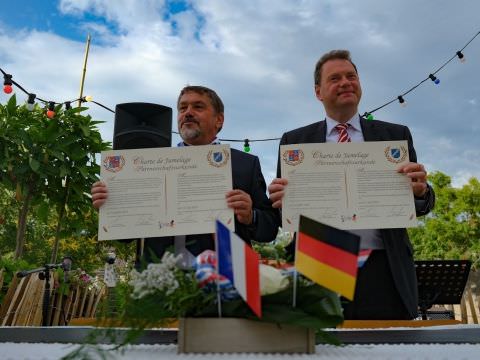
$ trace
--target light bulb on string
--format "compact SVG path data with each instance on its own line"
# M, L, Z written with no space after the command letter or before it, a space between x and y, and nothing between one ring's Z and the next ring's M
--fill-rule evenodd
M459 59L461 63L465 63L466 61L466 59L464 55L461 51L457 51L456 54Z
M4 74L4 87L3 89L6 94L8 94L12 93L13 89L12 85L13 85L12 79L12 75L8 74Z
M46 113L47 117L51 119L55 116L55 110L54 112L55 107L55 103L51 101L50 101L48 105L48 109Z
M85 96L84 96L82 100L84 101L82 102L89 102L93 101L93 96L89 95Z
M440 80L432 74L429 74L429 77L437 86L440 82Z
M70 110L71 108L71 103L72 102L69 101L65 102L65 108L66 110Z
M249 141L248 139L244 139L244 152L245 152L249 153L251 149L250 148Z
M373 114L366 112L365 112L363 116L367 119L366 120L370 121L374 120L374 118Z
M397 97L399 102L402 107L406 107L406 103L403 97L403 95L402 97L401 95Z
M28 93L28 98L27 100L26 107L29 111L33 111L35 104L35 102L36 94L30 93L29 95Z

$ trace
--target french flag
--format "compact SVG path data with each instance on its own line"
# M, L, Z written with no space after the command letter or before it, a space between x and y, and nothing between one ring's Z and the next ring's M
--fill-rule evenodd
M218 263L218 273L228 278L241 296L247 303L255 314L260 318L261 314L260 280L259 271L259 255L237 235L229 230L227 227L217 220L216 224L217 238L216 247Z
M357 267L360 268L362 268L365 264L369 257L372 251L372 249L367 249L365 250L361 250L358 255L357 263Z

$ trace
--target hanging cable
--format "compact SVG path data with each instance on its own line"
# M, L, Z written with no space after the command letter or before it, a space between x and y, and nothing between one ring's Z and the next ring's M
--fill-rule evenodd
M27 103L26 105L29 110L34 108L35 100L41 102L46 105L48 105L48 109L46 113L49 118L53 118L55 115L55 105L64 105L66 110L71 109L71 103L76 101L83 102L90 102L99 106L112 113L115 113L115 111L99 102L93 101L93 97L89 96L84 96L80 98L59 103L52 101L48 101L38 97L34 94L27 91L19 84L13 80L13 76L0 68L0 72L3 74L4 80L4 92L8 94L13 93L13 85L15 86L25 93L28 97ZM422 80L417 84L413 86L405 92L382 105L370 111L366 111L363 115L369 122L375 119L373 113L397 101L404 107L406 104L404 97L428 80L433 81L437 86L440 82L439 78L435 75L454 59L458 58L461 62L465 62L465 56L463 52L468 45L480 34L479 30L467 43L450 58L437 69L428 75L428 77ZM220 141L229 142L243 142L245 152L249 152L251 148L250 144L254 142L269 141L277 141L281 139L276 137L275 138L257 139L253 140L248 138L242 139L219 139ZM172 131L175 135L179 132Z

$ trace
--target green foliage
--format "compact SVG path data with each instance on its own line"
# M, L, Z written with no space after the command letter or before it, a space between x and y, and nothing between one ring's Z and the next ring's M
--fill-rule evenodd
M16 260L13 258L13 254L9 255L0 257L0 268L3 272L3 284L0 290L0 304L3 304L3 299L13 278L18 271L31 269L35 267L31 265L25 260Z
M416 258L424 260L441 259L470 259L474 268L478 268L480 264L480 182L475 178L471 178L462 188L452 188L450 177L440 172L429 175L429 179L435 191L436 197L436 204L434 210L420 221L420 227L409 229L409 234L413 244Z
M237 317L250 319L259 321L293 325L315 329L317 333L317 341L338 344L338 340L323 330L326 328L334 328L339 324L343 322L343 314L339 297L336 293L316 284L308 283L304 284L300 283L297 289L297 302L296 307L292 307L293 290L291 286L283 291L270 295L262 296L262 316L261 320L257 318L243 300L236 300L222 303L222 316L227 317ZM218 317L217 306L213 304L203 310L202 317Z
M56 114L51 120L45 116L45 109L37 106L30 112L24 105L18 106L14 94L5 106L0 103L0 204L2 208L0 216L0 250L3 254L14 252L16 258L24 256L28 261L39 265L56 260L57 250L84 262L81 267L92 269L104 261L98 255L105 246L97 244L95 240L97 229L97 213L93 210L89 196L91 184L96 181L99 168L95 156L100 152L107 149L109 144L102 141L96 125L102 122L92 120L91 116L80 114L87 108L74 108L66 111L59 106L54 110Z
M213 293L205 294L196 282L194 272L190 271L185 272L176 268L175 272L179 285L177 289L170 294L166 291L157 291L140 299L133 299L131 296L131 287L123 296L125 306L120 316L122 323L130 327L137 328L143 328L154 327L180 317L191 316L198 316L208 305L213 303L214 296Z
M262 259L274 260L278 262L291 260L287 258L287 252L286 247L292 240L292 235L290 232L286 232L279 229L276 239L268 243L264 243L252 241L252 246L255 251L259 253Z

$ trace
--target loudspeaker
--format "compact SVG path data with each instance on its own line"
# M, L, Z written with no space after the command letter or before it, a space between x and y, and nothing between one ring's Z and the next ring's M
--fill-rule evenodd
M172 108L158 104L146 103L123 103L116 105L113 144L113 149L127 149L144 148L167 147L171 147L172 115Z

